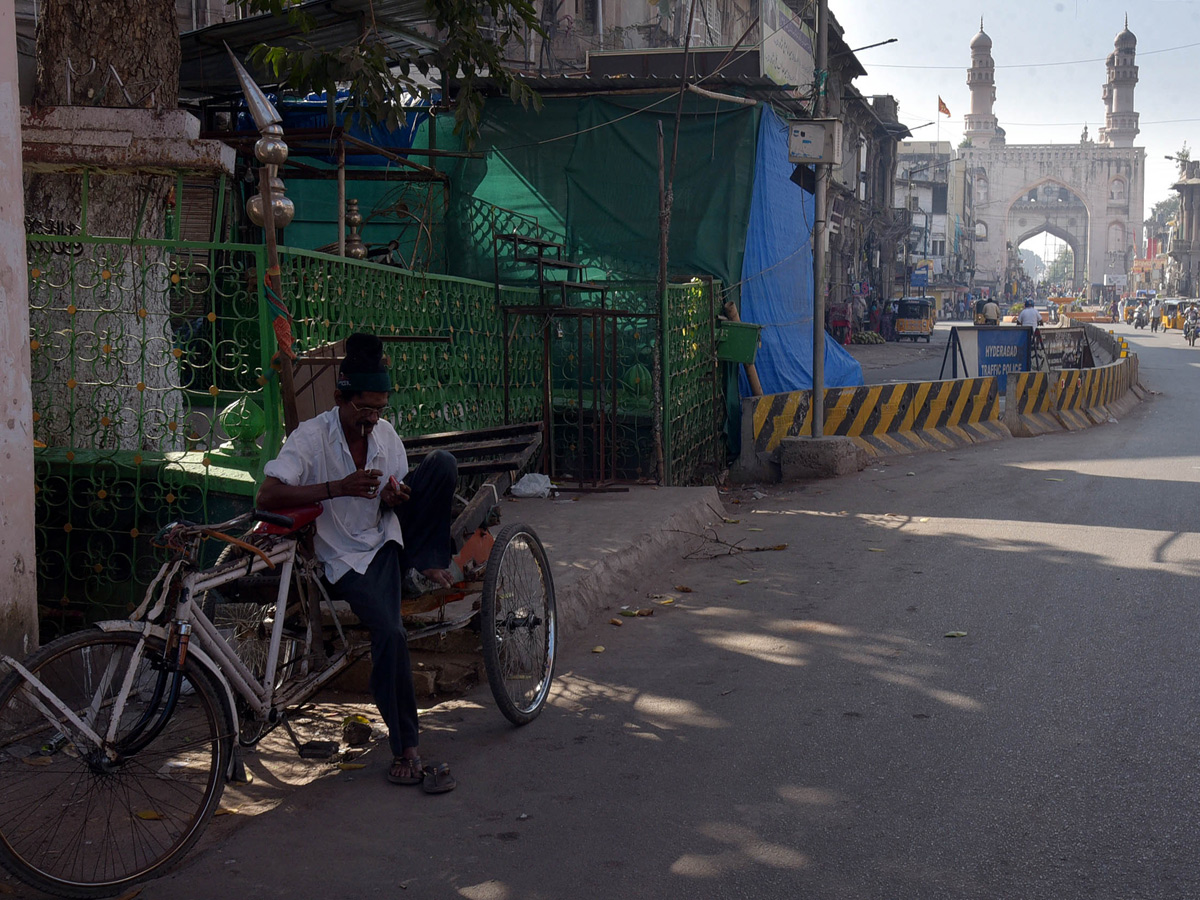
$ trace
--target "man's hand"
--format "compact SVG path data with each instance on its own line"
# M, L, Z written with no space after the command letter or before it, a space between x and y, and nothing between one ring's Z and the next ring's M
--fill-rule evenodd
M411 496L411 489L409 485L399 481L393 475L384 486L381 493L381 499L384 504L389 507L394 507L403 503L409 500Z
M376 469L359 469L337 482L336 496L343 496L373 499L378 496L379 488L382 472Z

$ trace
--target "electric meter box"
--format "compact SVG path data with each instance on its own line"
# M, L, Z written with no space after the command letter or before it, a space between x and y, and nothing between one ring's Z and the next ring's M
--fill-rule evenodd
M807 164L822 163L836 165L842 164L842 121L835 119L789 120L789 162L796 164Z

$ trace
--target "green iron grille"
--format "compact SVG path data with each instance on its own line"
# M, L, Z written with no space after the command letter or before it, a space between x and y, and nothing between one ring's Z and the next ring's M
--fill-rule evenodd
M261 270L260 247L28 235L28 250L39 593L43 640L97 618L126 614L160 563L150 539L168 521L231 512L252 492L258 449L234 453L217 415L226 404L253 396L263 404L263 347L267 336L262 293L254 274Z
M356 330L380 334L388 344L394 392L390 419L403 436L492 427L505 423L503 333L493 285L459 278L418 274L376 264L349 261L320 253L281 249L282 285L295 321L296 351L302 354L342 340ZM532 321L514 321L509 371L509 422L536 421L542 418L541 339ZM505 288L505 294L521 293L523 289Z
M719 386L715 342L716 308L719 285L713 282L694 281L688 284L668 286L664 306L665 356L663 386L664 406L664 443L668 469L668 484L710 483L724 467L723 426L724 401Z
M28 235L39 583L43 640L101 618L126 615L162 561L151 540L164 524L177 519L220 521L250 504L263 463L276 453L282 439L278 383L269 366L276 346L261 281L266 253L257 246L157 241L106 241L100 238ZM364 329L386 336L451 337L451 342L398 342L389 346L395 384L392 420L403 435L489 427L505 422L503 337L493 284L416 273L286 247L280 251L284 300L293 314L297 353L302 353ZM510 422L542 419L541 343L530 322L513 322L509 374ZM221 424L220 411L239 400L255 404L258 428L234 441Z

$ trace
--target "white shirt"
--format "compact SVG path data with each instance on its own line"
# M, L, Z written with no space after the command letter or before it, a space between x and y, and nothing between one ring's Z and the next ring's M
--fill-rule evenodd
M1040 313L1033 307L1023 307L1017 318L1016 324L1024 326L1030 326L1037 328L1040 324Z
M336 497L320 501L325 509L316 521L315 549L329 580L335 582L352 569L360 574L366 571L377 550L389 540L404 545L398 517L389 510L383 510L378 498ZM334 408L303 423L287 438L277 458L266 464L263 472L290 486L310 485L339 480L356 470L339 418L338 409ZM381 470L381 487L391 475L400 481L409 470L405 447L391 424L380 419L368 436L366 468Z

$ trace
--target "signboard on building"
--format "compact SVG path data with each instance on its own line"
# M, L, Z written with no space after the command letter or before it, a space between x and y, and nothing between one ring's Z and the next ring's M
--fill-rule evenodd
M762 75L778 84L795 86L794 94L806 94L810 92L813 84L815 63L814 58L815 34L782 0L762 0L762 11L760 59L762 67Z

